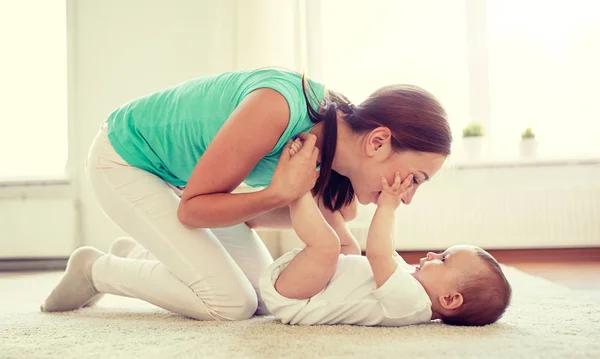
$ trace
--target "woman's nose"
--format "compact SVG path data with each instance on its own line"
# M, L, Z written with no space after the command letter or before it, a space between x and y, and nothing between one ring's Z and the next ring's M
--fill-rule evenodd
M426 256L426 259L429 261L433 260L435 257L435 253L432 252L428 252Z

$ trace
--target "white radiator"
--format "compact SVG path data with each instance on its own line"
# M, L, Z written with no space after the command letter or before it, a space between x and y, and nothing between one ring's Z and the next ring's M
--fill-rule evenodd
M27 198L23 199L19 198L7 199L0 199L0 259L67 257L76 246L76 210L74 200L70 198Z
M439 178L419 189L412 204L398 209L396 227L396 248L403 250L442 249L455 244L466 243L480 246L487 249L524 248L594 247L600 246L600 166L563 166L559 167L486 169L486 171L446 170ZM371 217L376 207L372 205L360 207L359 218L349 224L353 233L364 249ZM281 248L283 252L295 247L302 247L302 244L292 231L284 231Z

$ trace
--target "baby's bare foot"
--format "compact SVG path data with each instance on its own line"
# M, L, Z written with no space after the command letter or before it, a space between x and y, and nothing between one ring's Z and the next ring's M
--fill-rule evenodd
M292 145L289 151L290 156L292 157L299 152L302 147L303 143L302 142L298 137L292 144Z

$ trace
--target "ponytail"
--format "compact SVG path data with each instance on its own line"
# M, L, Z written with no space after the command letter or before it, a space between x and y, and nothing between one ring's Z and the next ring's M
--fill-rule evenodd
M312 191L313 196L320 196L323 200L324 206L331 211L338 211L343 207L351 204L354 198L354 190L350 181L347 177L341 175L332 169L333 161L337 145L337 114L339 110L348 115L354 114L354 107L347 98L338 93L330 91L326 94L324 106L317 111L311 105L309 99L308 90L309 88L313 98L316 98L315 92L302 74L302 87L309 118L315 124L323 122L323 135L322 147L320 151L321 160L319 177Z

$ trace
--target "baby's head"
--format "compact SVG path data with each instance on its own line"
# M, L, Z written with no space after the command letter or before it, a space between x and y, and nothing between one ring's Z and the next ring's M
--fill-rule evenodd
M419 265L413 275L424 287L432 302L433 319L440 319L447 324L456 325L479 326L493 323L501 317L510 302L511 296L511 288L498 263L491 255L479 247L462 245L450 247L442 253L428 253L426 257L421 259Z

